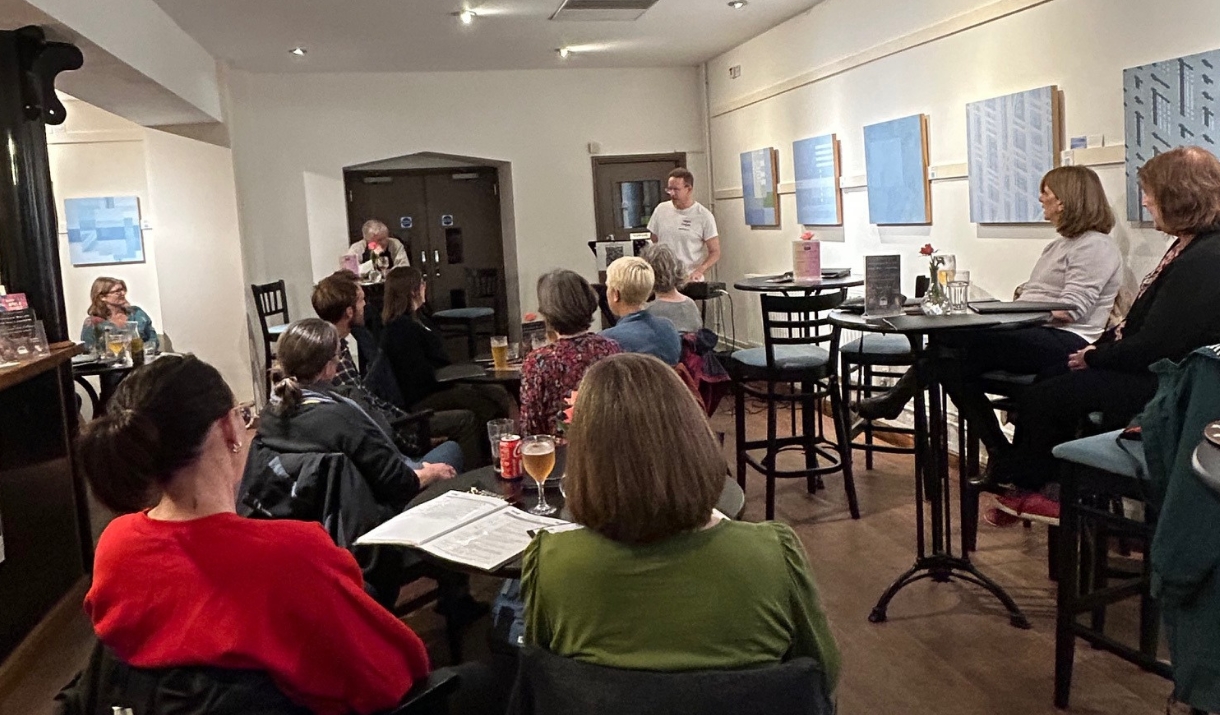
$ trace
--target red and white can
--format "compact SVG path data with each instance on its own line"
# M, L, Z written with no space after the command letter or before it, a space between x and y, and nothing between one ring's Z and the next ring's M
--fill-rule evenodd
M521 450L522 441L520 436L510 434L501 436L499 446L499 457L501 468L500 476L504 479L516 479L523 476Z

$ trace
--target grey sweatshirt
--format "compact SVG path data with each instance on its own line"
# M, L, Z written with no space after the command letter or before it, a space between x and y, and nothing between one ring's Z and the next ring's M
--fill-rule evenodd
M1024 285L1018 301L1065 302L1077 307L1069 312L1073 323L1057 327L1075 333L1091 343L1103 334L1112 307L1121 287L1123 260L1115 243L1108 234L1091 231L1075 238L1059 237L1047 245L1036 263L1029 280Z

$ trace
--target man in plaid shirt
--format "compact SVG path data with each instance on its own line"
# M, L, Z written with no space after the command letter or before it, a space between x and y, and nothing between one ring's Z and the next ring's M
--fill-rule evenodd
M340 336L339 361L337 372L332 384L378 413L374 418L382 418L384 423L391 424L407 415L405 411L369 391L354 360L346 340L353 326L363 325L365 305L364 291L352 273L345 271L339 271L321 280L315 287L310 301L319 317L335 326ZM479 428L473 412L466 410L447 410L434 413L430 421L431 432L460 443L466 467L471 468L486 463ZM414 445L419 452L426 452L431 445ZM365 364L371 364L371 356L366 356Z

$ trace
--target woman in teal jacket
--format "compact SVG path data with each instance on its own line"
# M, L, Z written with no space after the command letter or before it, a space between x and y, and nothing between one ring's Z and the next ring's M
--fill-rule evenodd
M90 293L91 302L85 322L82 328L81 341L89 345L97 344L108 329L123 328L130 324L136 325L139 334L145 345L155 347L158 341L157 333L148 314L137 306L131 305L126 298L127 288L125 282L119 279L107 277L99 277L93 283Z

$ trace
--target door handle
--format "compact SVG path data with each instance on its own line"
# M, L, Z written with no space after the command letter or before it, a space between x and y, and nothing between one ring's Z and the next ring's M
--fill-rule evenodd
M440 264L439 251L438 249L434 249L434 264Z
M426 251L422 250L421 251L421 265L426 265L427 262Z

